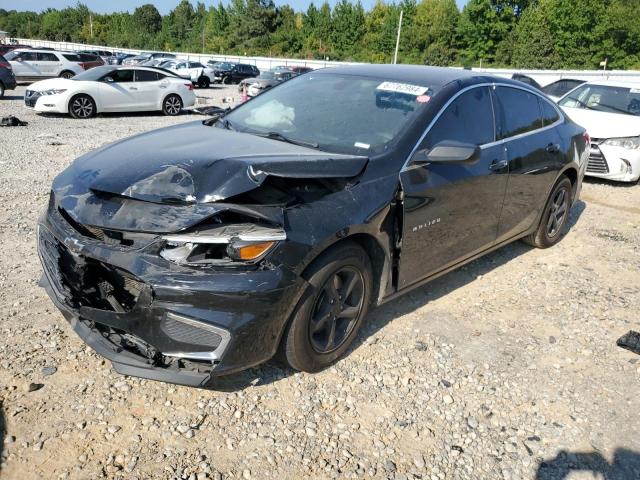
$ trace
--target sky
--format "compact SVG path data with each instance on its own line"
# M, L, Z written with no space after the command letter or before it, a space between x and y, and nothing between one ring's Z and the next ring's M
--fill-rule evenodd
M180 0L162 0L158 1L146 0L111 0L107 1L103 0L81 0L81 2L87 5L91 10L101 13L109 13L115 11L121 11L128 10L132 12L136 7L146 3L154 3L162 15L166 14L178 4ZM0 8L8 10L33 11L40 11L50 8L60 9L69 6L75 6L79 0L0 0ZM297 10L306 10L310 0L274 0L277 5L288 4ZM367 11L374 5L376 0L360 0ZM202 0L207 7L212 4L217 5L220 0ZM460 8L468 1L466 0L455 0ZM314 2L317 6L323 3L324 0L315 0ZM338 0L328 0L331 5L335 4ZM195 5L197 0L192 0ZM224 0L223 3L228 3Z

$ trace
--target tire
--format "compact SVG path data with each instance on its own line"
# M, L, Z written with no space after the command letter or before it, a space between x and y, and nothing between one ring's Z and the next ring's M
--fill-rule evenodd
M5 89L4 85L0 80L0 98L3 98L5 94Z
M373 280L371 264L368 256L364 250L356 244L348 242L326 252L313 262L305 275L310 285L302 296L285 331L280 347L280 357L294 369L309 372L317 372L327 367L343 355L356 337L371 302Z
M84 94L80 94L71 98L68 108L69 114L76 119L86 119L94 117L97 113L97 110L95 102L89 95Z
M211 83L209 78L208 77L203 75L198 80L197 84L199 88L209 88L210 84Z
M555 185L545 205L545 208L540 222L536 231L523 239L525 243L538 248L547 248L552 246L559 242L566 232L566 227L571 205L573 187L570 180L566 176L562 176Z
M74 77L75 75L75 73L70 71L64 71L60 73L59 77L61 78L70 79Z
M230 78L226 76L222 78L221 83L224 85L226 85L230 83L229 79Z
M181 97L176 94L171 94L166 97L163 102L163 106L162 111L165 115L170 116L175 116L179 115L183 107L183 103Z

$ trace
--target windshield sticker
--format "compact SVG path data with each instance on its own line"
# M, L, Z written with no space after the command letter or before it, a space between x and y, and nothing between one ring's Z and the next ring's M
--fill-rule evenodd
M430 101L431 97L428 95L421 95L417 97L416 100L419 103L427 103Z
M359 148L365 149L369 149L370 147L370 145L365 143L357 142L355 142L354 147Z
M424 95L429 89L426 87L415 85L401 83L391 82L384 82L377 86L378 91L379 90L408 94L418 96Z

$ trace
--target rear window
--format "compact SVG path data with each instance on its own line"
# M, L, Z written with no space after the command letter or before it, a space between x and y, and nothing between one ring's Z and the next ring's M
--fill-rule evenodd
M542 120L537 95L520 89L507 87L497 87L496 92L498 100L498 119L499 117L498 139L502 139L529 132L538 129L542 127Z
M640 86L636 88L588 84L578 88L561 100L559 104L564 107L585 109L604 112L640 116Z
M158 72L146 70L135 70L135 81L140 82L149 82L156 81L160 79L160 75Z
M541 105L542 113L543 125L545 126L550 125L554 123L559 120L560 116L555 107L553 107L550 103L543 99L539 99Z

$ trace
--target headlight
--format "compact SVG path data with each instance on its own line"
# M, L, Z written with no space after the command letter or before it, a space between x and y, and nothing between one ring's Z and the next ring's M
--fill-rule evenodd
M218 226L191 233L178 234L164 236L165 246L160 250L160 255L167 260L180 264L218 264L236 261L243 262L249 262L257 260L263 257L280 241L286 239L286 234L282 229L251 224L233 224L235 225Z
M41 92L42 95L55 95L63 93L67 91L67 89L49 89L51 90L46 90Z
M604 145L619 147L623 147L623 148L632 150L636 150L640 149L640 137L625 137L623 138L611 138L604 141Z

